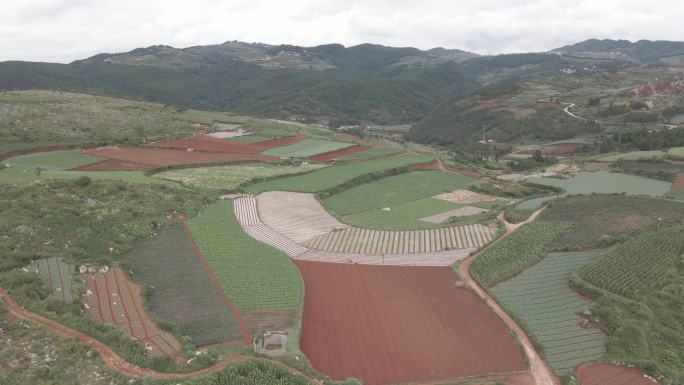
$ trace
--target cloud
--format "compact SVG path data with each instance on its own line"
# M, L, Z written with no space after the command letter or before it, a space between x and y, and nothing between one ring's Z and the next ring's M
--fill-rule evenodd
M309 46L334 42L351 45L367 42L397 46L413 46L424 49L440 46L484 53L498 53L543 51L590 38L612 38L666 40L684 40L684 32L676 21L684 18L684 4L673 1L648 2L627 0L516 0L482 0L474 1L428 0L417 1L401 0L312 0L288 1L266 0L198 0L194 1L156 0L4 0L0 14L0 60L23 60L67 62L103 52L120 52L155 44L166 44L178 47L218 43L231 40L277 44L283 43Z

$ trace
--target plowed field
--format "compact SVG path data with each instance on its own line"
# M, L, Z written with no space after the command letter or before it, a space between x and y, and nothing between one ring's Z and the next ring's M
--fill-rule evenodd
M654 385L656 383L645 377L640 369L633 368L621 367L610 364L602 363L590 364L579 367L577 371L581 385Z
M471 291L456 287L453 269L446 267L419 267L373 266L296 261L306 283L305 306L301 346L315 368L337 380L353 377L362 378L365 385L378 385L402 383L411 381L445 379L524 370L528 368L507 329Z
M682 172L677 175L674 183L672 187L673 189L678 190L684 190L684 172Z

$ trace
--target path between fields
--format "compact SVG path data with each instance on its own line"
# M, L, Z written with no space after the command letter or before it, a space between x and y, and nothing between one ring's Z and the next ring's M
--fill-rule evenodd
M30 311L17 303L4 289L0 287L0 296L10 313L17 318L37 323L67 338L75 339L82 343L87 344L100 353L103 360L108 367L130 377L139 378L149 377L157 379L178 379L206 375L223 369L229 365L249 360L255 358L238 353L232 353L210 367L187 373L174 373L160 372L147 368L143 368L128 362L121 357L108 346L90 336ZM317 383L317 381L292 368L275 361L268 361L274 364L284 367L292 372L303 376L312 383Z
M536 211L525 221L515 224L510 223L505 220L504 213L502 213L497 217L505 226L506 230L505 234L485 248L464 260L458 267L460 275L469 285L473 290L492 310L516 335L523 347L530 363L530 371L536 385L556 385L560 384L558 378L535 349L530 339L522 328L513 320L487 291L483 289L471 275L469 271L469 267L473 260L490 247L501 241L507 237L520 227L533 221L547 207L543 207Z
M565 114L573 118L583 121L589 121L592 119L585 118L577 115L569 110L577 105L573 103L561 103L567 106L562 110ZM594 122L604 124L619 124L636 125L641 123L619 122L615 122L593 119ZM678 125L667 123L656 123L662 126L669 130L676 128L678 128Z

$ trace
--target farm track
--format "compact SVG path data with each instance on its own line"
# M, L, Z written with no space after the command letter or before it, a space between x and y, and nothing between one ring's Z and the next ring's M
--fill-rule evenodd
M481 254L490 247L506 238L515 231L524 225L533 221L539 216L546 207L546 206L534 212L526 221L515 224L510 223L505 220L503 213L499 215L499 220L505 225L506 233L488 246L477 253L466 259L458 266L458 272L471 288L485 303L506 325L516 336L521 344L529 360L530 370L536 385L559 385L560 382L558 378L544 360L537 352L532 342L523 329L517 323L498 303L471 275L469 269L471 263Z

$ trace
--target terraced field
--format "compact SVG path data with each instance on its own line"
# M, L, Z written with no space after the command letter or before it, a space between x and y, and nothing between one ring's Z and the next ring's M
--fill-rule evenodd
M36 153L16 156L1 162L13 167L28 168L34 168L39 167L46 170L62 170L69 169L101 161L103 158L81 153L80 150L72 150L68 151L57 151Z
M244 232L236 219L231 201L222 201L205 208L197 217L190 219L189 226L200 249L225 291L241 312L273 310L276 314L288 309L292 316L288 320L288 324L271 326L283 329L292 325L295 310L299 307L302 290L301 278L288 256L277 250L254 239Z
M125 258L134 280L147 287L152 288L146 303L154 318L172 323L177 326L182 334L191 338L195 345L204 345L232 341L241 341L245 336L240 327L239 316L231 306L230 302L224 296L221 288L212 281L211 274L204 265L193 245L192 240L181 224L177 224L159 232L156 237L138 242L135 247Z
M582 327L583 318L578 314L593 307L594 303L580 296L569 287L570 274L582 266L596 259L597 253L550 253L540 262L517 276L494 287L491 291L502 306L515 317L543 348L546 358L553 369L559 376L572 371L575 366L601 358L606 354L606 336L598 329L587 325Z
M474 182L473 178L453 173L446 173L438 171L415 171L407 173L388 177L347 190L341 192L321 201L327 209L339 216L389 207L390 209L395 206L412 201L430 197L455 190Z
M377 255L392 254L431 253L451 250L470 249L475 250L492 241L496 233L496 229L482 225L475 224L425 230L403 231L386 231L358 228L348 228L312 239L303 244L311 249L339 253L364 254L373 254Z
M275 179L257 183L246 186L245 190L252 194L256 194L266 191L284 191L307 192L315 192L334 187L356 177L373 172L381 171L404 166L408 164L432 161L434 157L427 155L401 155L395 157L370 161L359 163L339 165L332 167L328 167L302 175Z
M263 152L263 154L277 156L303 158L315 155L334 151L353 146L353 143L316 139L306 139L290 145L270 149Z
M40 275L42 280L48 289L50 298L66 303L70 302L72 298L72 294L71 290L74 271L74 266L65 263L61 257L52 257L31 261L30 270Z

